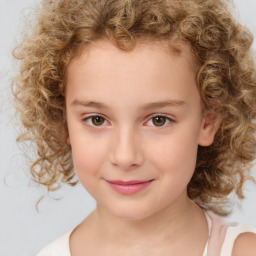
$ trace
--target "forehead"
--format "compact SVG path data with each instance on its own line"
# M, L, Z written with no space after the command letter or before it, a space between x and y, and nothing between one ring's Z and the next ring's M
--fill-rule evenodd
M110 40L106 39L102 39L88 44L80 48L77 54L70 62L67 68L66 79L71 71L72 73L72 68L69 67L75 62L86 62L90 57L90 61L94 58L98 65L100 64L104 64L104 61L108 61L107 57L121 56L125 58L123 58L124 64L129 58L134 60L139 58L139 56L146 61L150 61L152 56L152 62L154 57L151 53L149 57L149 52L154 53L158 52L160 54L168 55L174 58L182 57L183 61L186 61L187 67L191 69L191 71L196 72L198 71L198 64L192 52L190 43L182 41L178 45L178 51L177 48L177 44L175 44L175 50L170 42L166 41L154 41L150 42L142 41L138 41L136 45L132 50L128 51L122 50L116 46Z
M180 53L173 53L167 44L162 42L146 43L139 43L133 50L128 52L120 49L115 46L109 41L102 41L85 47L80 54L73 59L68 68L66 88L66 96L67 104L89 100L93 101L104 102L116 109L121 109L122 106L133 108L139 104L146 104L150 102L164 101L170 98L175 101L189 102L191 106L195 100L199 101L196 83L195 62L190 48L188 44L180 45Z
M130 51L124 51L120 49L108 40L104 40L85 46L80 52L70 63L67 70L66 83L66 94L73 86L80 90L85 89L96 92L103 89L108 90L110 89L115 90L127 87L140 89L145 86L150 89L152 93L159 91L164 86L169 87L170 83L181 89L182 85L194 83L196 77L195 66L195 61L191 51L190 45L185 43L179 45L180 51L173 52L167 42L138 43L134 49Z

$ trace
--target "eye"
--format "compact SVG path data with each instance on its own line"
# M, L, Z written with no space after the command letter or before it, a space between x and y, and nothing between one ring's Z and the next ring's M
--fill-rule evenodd
M152 117L148 122L150 122L154 125L153 126L158 127L167 126L165 125L168 121L168 124L172 122L174 122L174 120L169 117L162 115L156 115Z
M103 126L104 122L106 121L105 118L99 115L91 115L93 116L89 116L83 119L83 121L87 122L90 126L94 126L98 127L99 126Z
M159 115L159 114L154 116L147 122L151 122L152 125L150 126L161 127L166 126L166 122L168 124L172 122L174 122L174 120L169 117L168 117L164 115ZM103 126L105 122L107 122L105 118L99 115L92 115L82 119L85 122L89 124L89 126L95 127L99 127Z

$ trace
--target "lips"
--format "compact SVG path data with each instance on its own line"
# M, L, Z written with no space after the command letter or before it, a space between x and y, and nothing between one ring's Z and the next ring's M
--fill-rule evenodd
M129 195L137 193L149 186L153 181L154 180L133 180L129 181L113 180L106 180L106 181L112 189L119 193L127 195Z
M145 183L151 181L151 180L142 181L138 180L127 181L115 180L112 181L110 180L107 181L113 184L124 185L129 185L140 184Z

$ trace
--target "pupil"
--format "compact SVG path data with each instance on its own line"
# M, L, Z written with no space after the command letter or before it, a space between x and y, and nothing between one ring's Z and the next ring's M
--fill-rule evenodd
M156 125L159 126L163 125L165 122L165 118L163 117L158 116L160 117L155 117L154 120L156 121Z
M96 116L92 118L94 124L97 125L101 125L103 122L102 123L103 119L103 118L99 116Z

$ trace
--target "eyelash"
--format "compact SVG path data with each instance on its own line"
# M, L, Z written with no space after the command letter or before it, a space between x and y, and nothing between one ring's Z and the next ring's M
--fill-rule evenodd
M152 120L152 119L157 117L161 117L165 118L165 121L164 125L161 126L157 126L153 125L152 127L157 127L162 128L160 127L165 127L168 125L165 125L166 124L166 120L170 121L168 122L171 123L176 122L173 119L165 115L159 114L157 114L152 116L151 117L148 121ZM95 115L91 115L84 118L81 120L83 121L87 123L89 122L87 121L94 117L100 117L104 119L106 122L106 120L103 116L96 114ZM95 127L101 127L104 125L98 125L100 126L94 125L92 123L88 126Z

